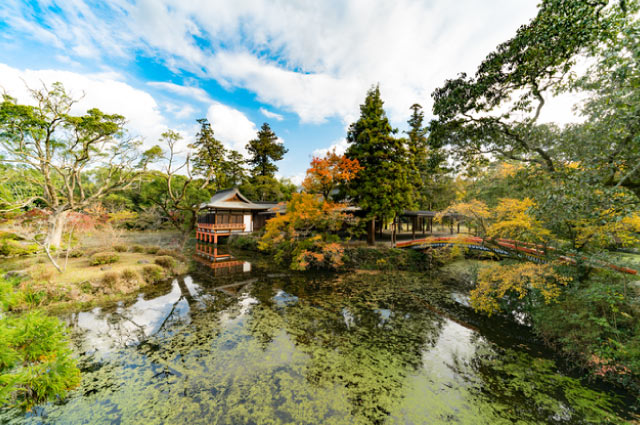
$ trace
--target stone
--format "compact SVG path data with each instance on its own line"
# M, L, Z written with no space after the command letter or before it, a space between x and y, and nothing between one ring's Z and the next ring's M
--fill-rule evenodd
M10 271L4 274L4 279L20 278L24 278L28 276L27 272L20 270L13 270L15 271Z
M111 269L113 267L109 266L104 266L99 269L102 271L106 271Z
M140 260L138 260L138 264L149 264L150 262L148 260L142 259Z

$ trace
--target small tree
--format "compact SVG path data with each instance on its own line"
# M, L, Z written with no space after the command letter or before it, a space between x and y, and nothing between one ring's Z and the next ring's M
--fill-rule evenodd
M306 177L302 184L303 188L308 192L321 194L325 200L329 201L331 192L341 184L345 184L354 179L358 172L362 170L357 159L350 159L343 155L338 155L334 149L326 154L323 158L317 157L312 157L311 166L307 171Z
M29 89L35 105L18 104L16 100L5 93L0 108L0 147L5 155L0 160L6 163L14 164L25 169L25 179L39 189L39 193L26 197L15 196L9 208L14 210L32 207L36 201L48 212L47 227L44 237L35 239L51 257L50 248L57 248L60 244L68 212L81 210L99 201L108 194L130 186L138 173L134 167L137 156L137 147L139 143L126 136L124 116L106 114L97 109L90 109L83 115L72 115L71 110L76 101L65 90L61 83L55 83L50 87L44 86L40 89Z

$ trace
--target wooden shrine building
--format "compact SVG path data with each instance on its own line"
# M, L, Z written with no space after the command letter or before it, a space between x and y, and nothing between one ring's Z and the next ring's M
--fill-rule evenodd
M201 204L201 211L198 217L196 231L196 240L199 241L217 244L219 237L229 236L236 233L245 233L260 230L264 225L267 219L275 215L278 205L274 203L256 203L248 200L237 188L217 192L208 202Z

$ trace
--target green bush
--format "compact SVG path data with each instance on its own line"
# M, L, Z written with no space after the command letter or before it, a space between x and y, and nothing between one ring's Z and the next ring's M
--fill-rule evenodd
M137 244L136 244L132 246L132 251L135 253L144 253L145 251L145 246Z
M422 271L429 270L429 263L426 256L420 252L409 249L382 248L356 247L354 248L346 248L344 252L345 266L352 269L383 270Z
M531 314L534 330L544 339L553 343L570 357L581 360L583 366L593 374L626 387L640 395L640 305L638 298L624 281L625 277L618 273L601 270L591 272L588 279L584 280L575 279L554 303L546 303L542 300L536 300L532 303Z
M72 258L78 258L83 256L84 255L84 251L80 249L72 249L69 253L69 257Z
M228 245L234 248L243 250L258 251L258 239L255 237L247 235L236 235L238 236L233 236L229 238Z
M89 262L92 266L116 263L120 258L118 254L114 252L103 252L101 253L97 253L91 256Z
M22 238L16 234L11 232L4 231L0 231L0 240L22 240Z
M105 287L110 288L114 288L118 283L120 279L120 277L118 273L114 272L109 272L104 274L101 280L101 284Z
M38 252L39 248L37 244L26 245L16 240L12 239L4 239L0 241L0 256L16 256L27 255L32 254Z
M173 270L176 266L176 261L173 257L166 255L164 255L159 257L155 258L154 263L168 270Z
M136 271L132 269L124 269L121 273L121 279L125 281L125 282L132 283L137 282L140 280L140 276L137 271Z
M145 252L149 254L157 254L157 253L161 248L157 246L148 246L144 248Z
M126 252L128 251L128 247L126 245L120 244L116 244L118 245L114 245L113 248L115 251L121 253Z
M80 373L72 356L66 327L56 318L49 317L38 311L32 311L20 316L6 315L0 317L0 398L0 406L16 406L27 410L37 404L62 397L66 392L80 383Z
M143 266L142 273L143 278L148 284L152 284L162 280L165 278L165 270L160 266L153 264Z

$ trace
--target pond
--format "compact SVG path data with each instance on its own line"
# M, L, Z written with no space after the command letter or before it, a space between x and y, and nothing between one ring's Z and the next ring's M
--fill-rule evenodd
M608 388L597 388L563 372L550 355L534 343L527 329L500 318L482 318L465 306L465 296L432 276L407 273L354 273L346 275L291 274L228 257L212 262L199 257L201 263L193 273L176 279L139 296L134 302L70 314L64 318L72 328L83 375L82 385L64 401L41 406L26 415L4 411L0 423L129 424L435 424L444 423L477 424L572 424L617 422L626 401Z

